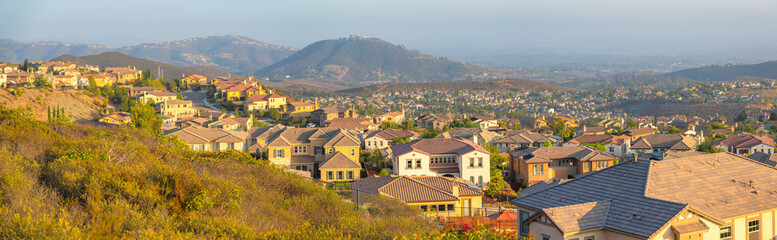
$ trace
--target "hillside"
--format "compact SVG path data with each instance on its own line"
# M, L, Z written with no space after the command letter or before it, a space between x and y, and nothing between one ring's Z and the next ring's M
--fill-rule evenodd
M193 66L204 66L215 67L233 73L250 73L274 63L291 55L297 50L293 48L273 45L261 42L247 37L234 35L201 37L167 42L142 44L120 48L118 51L134 57L142 58L184 67Z
M263 160L257 160L245 153L231 151L212 153L195 153L176 138L158 137L138 129L113 127L92 127L84 125L49 124L28 119L23 111L8 109L0 105L0 238L5 239L304 239L312 237L323 239L390 239L401 233L432 233L440 231L416 210L398 201L382 198L363 208L356 209L337 194L315 183L284 171Z
M571 80L567 79L560 81L548 81L560 85L575 88L588 89L621 88L640 88L649 87L667 90L680 88L698 82L694 80L682 77L666 76L659 72L653 71L631 71L626 72L594 77L589 77Z
M181 78L182 75L187 75L200 74L210 78L211 77L218 77L224 75L213 75L214 71L201 72L196 69L189 69L130 56L116 52L106 52L101 54L78 57L70 55L64 55L53 59L50 61L57 61L72 62L78 64L98 65L102 70L106 67L134 67L139 70L150 70L152 75L157 76L157 70L159 66L163 69L165 78Z
M80 91L74 90L59 90L55 91L48 89L35 89L19 88L17 89L4 89L0 90L0 106L12 108L30 109L30 117L42 121L46 121L48 117L48 108L60 107L63 108L65 113L71 116L73 120L92 120L102 108L103 101L89 96Z
M463 63L423 54L416 50L409 50L401 45L395 45L377 38L363 37L350 37L333 40L323 40L309 45L287 58L256 72L257 75L280 79L285 77L309 79L346 86L363 86L379 83L396 82L434 82L484 78L491 78L495 75L503 72L477 65Z
M378 92L389 92L415 90L428 90L449 91L465 89L495 91L526 91L539 90L562 91L579 91L581 90L532 80L520 79L498 79L500 80L476 81L437 82L433 83L408 83L386 84L379 84L370 86L353 88L339 91L337 93L348 93L365 96Z
M200 66L209 66L233 73L251 73L287 57L294 53L297 49L264 43L247 37L234 35L193 38L167 42L149 43L120 47L96 44L81 44L50 41L44 42L18 42L0 38L0 60L4 62L11 61L16 63L21 62L26 58L32 61L45 61L62 55L83 56L115 51L135 57L156 61L181 67Z
M760 78L777 79L777 61L772 61L756 64L734 65L725 65L727 66L715 65L698 68L693 68L669 73L662 75L668 77L676 77L692 79L698 81L711 82L735 80L745 78Z

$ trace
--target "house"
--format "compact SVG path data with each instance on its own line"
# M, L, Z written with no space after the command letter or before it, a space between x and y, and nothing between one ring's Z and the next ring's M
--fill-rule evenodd
M776 235L774 218L777 214L777 203L774 199L777 188L777 169L731 153L718 153L698 156L659 161L638 160L625 162L532 194L511 200L512 205L518 206L521 236L526 236L530 233L540 239L594 239L598 240L661 239L729 239L734 240L775 239Z
M518 131L512 133L510 135L494 141L495 146L496 145L500 152L508 152L511 146L515 148L532 147L536 148L543 147L546 142L550 141L552 146L560 146L562 141L547 134L543 134L530 132L526 131Z
M105 73L111 74L115 76L117 83L122 84L127 84L136 82L140 77L142 71L136 70L134 68L124 67L108 67L105 69Z
M286 105L286 97L275 94L259 94L257 95L252 95L246 98L244 104L244 110L248 111L261 110L274 109L278 109L282 106Z
M56 88L77 88L78 84L78 77L74 75L52 75L47 77L49 82L51 82L53 87Z
M35 80L35 74L23 71L13 70L15 71L6 72L6 85L25 85L32 84Z
M607 150L607 152L611 153L619 157L624 157L630 153L631 137L624 135L620 136L608 135L582 135L570 140L563 145L580 145L584 143L591 144L602 144Z
M650 128L629 128L624 133L624 135L629 136L631 137L631 141L633 142L642 137L655 134L656 129Z
M167 100L173 100L177 99L177 95L175 93L163 91L159 91L155 92L143 92L143 94L139 96L138 95L138 100L142 103L148 103L149 101L154 103L155 104L159 104Z
M180 100L174 99L172 100L164 100L160 105L160 111L161 115L169 115L173 116L177 118L183 118L190 117L194 116L197 111L192 107L193 105L192 101L186 100Z
M77 67L74 63L68 62L67 63L61 62L55 62L55 64L51 66L51 72L58 72L69 69L74 69Z
M497 120L493 118L486 116L476 116L469 118L472 122L480 125L480 128L484 128L486 129L494 127L499 127Z
M98 121L102 123L106 123L116 125L123 125L131 123L131 114L126 112L117 111L107 116L100 118Z
M134 87L134 86L129 88L129 96L134 97L139 97L147 93L167 92L165 89L156 87Z
M184 77L180 79L181 83L187 86L195 84L204 84L207 82L207 78L204 76L196 74L193 75L185 76Z
M417 118L415 121L416 126L427 129L432 130L430 129L442 130L450 124L452 120L451 116L447 116L435 114L426 114L428 115L423 115Z
M543 116L539 117L540 118L534 117L528 117L520 118L520 123L523 129L539 129L543 127L547 127L547 122L543 114Z
M530 186L542 181L546 181L554 179L563 179L574 178L587 173L600 170L608 167L614 165L617 158L614 154L603 152L587 146L560 146L537 148L520 148L509 151L510 156L509 165L509 177L524 186Z
M395 138L406 138L410 141L413 141L422 137L422 134L418 132L406 130L390 129L380 130L367 132L364 138L364 148L368 150L381 149L387 149L392 145Z
M607 129L605 127L595 126L591 126L583 125L576 128L575 131L576 136L587 135L603 135L605 134Z
M347 156L341 152L337 152L333 156L329 158L320 165L319 169L321 173L321 181L325 182L344 181L350 181L359 180L362 167L360 163Z
M632 143L630 150L630 153L645 153L660 152L669 150L678 151L695 151L698 145L701 141L701 139L693 136L678 134L654 134L641 137L637 141Z
M3 88L7 86L7 74L5 73L0 73L0 87L2 87Z
M211 120L212 121L217 121L226 118L233 117L235 116L231 114L213 110L206 110L198 112L198 116L203 118L207 118Z
M404 109L401 110L403 111L396 111L390 112L383 114L374 116L373 118L373 122L377 124L381 124L384 122L389 122L400 123L404 121L405 121L405 116Z
M481 146L485 146L486 144L493 145L495 141L501 138L501 135L483 128L462 128L458 127L456 128L452 128L448 131L440 134L436 138L456 138L468 140L472 141L476 143Z
M730 152L742 155L747 155L758 152L769 154L774 153L775 143L774 139L765 135L758 135L747 133L741 133L722 140L716 141L712 144L726 152Z
M435 176L458 177L469 180L481 187L485 186L490 180L490 154L487 150L471 141L459 139L431 138L403 144L398 144L391 146L393 167L392 172L397 175L408 176Z
M307 122L313 123L319 126L325 126L325 122L337 118L358 118L359 115L354 108L345 107L329 106L331 107L326 107L320 108L311 112L309 121Z
M318 109L318 103L301 102L297 101L298 102L290 102L285 105L281 106L281 111L284 117L295 117L299 118L304 117L309 117L311 112Z
M171 116L176 119L175 122L175 127L180 128L185 128L190 126L205 127L211 120L207 118L195 117L175 118L174 116L170 115L162 115L165 116Z
M275 131L266 139L255 138L256 144L266 143L264 148L268 154L268 160L274 164L298 170L311 171L314 177L320 177L320 165L331 158L338 152L342 152L346 156L355 162L359 162L359 151L361 144L358 137L343 129L331 128L305 128L283 127Z
M245 131L252 127L254 123L254 119L250 117L242 117L240 118L225 118L211 122L208 125L209 128L218 128L226 130L238 130Z
M373 123L370 119L366 118L334 118L325 122L325 126L332 128L339 128L356 131L362 132L370 130L376 130L380 128L380 125Z
M0 63L0 73L8 73L12 71L17 71L18 69L18 65L14 64Z
M367 203L372 196L387 196L401 201L411 206L417 207L424 214L431 217L438 216L454 217L459 216L474 216L479 213L476 209L482 206L483 191L462 179L437 176L403 176L391 175L379 177L374 175L356 181L351 184L352 191L352 201L358 204Z
M86 79L94 80L94 84L98 87L105 87L103 86L113 85L116 81L115 77L110 75L110 74L101 73L98 73L94 74L86 74L82 76L88 78Z
M575 128L579 126L578 122L577 124L574 118L572 118L564 116L554 116L553 119L553 121L562 121L567 128Z
M206 128L195 126L191 126L166 134L169 136L176 136L189 146L195 151L223 151L227 150L246 151L250 140L247 132L226 130L215 128Z

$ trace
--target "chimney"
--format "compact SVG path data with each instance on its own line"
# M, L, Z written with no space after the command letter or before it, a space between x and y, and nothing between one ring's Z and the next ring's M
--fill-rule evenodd
M452 190L451 192L453 196L458 197L459 195L459 191L458 184L455 179L452 182Z
M636 152L632 155L634 155L634 163L636 164L638 161L638 155Z

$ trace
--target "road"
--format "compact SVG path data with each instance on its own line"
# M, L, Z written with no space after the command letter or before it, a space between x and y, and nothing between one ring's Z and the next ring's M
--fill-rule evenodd
M206 93L205 91L201 91L195 92L190 90L185 92L181 93L184 97L185 100L190 100L193 102L193 106L196 108L207 108L219 111L219 109L214 106L213 105L206 102Z

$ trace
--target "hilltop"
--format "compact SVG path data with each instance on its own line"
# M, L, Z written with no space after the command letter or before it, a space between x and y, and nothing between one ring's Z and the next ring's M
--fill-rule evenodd
M359 95L369 95L378 92L389 92L415 90L428 90L449 91L465 89L474 90L497 91L530 91L534 90L565 91L582 91L578 89L531 80L523 79L498 79L500 80L476 81L464 81L446 82L424 83L407 83L385 84L379 84L370 86L353 88L339 91L337 93L349 93Z
M209 66L233 73L251 73L289 56L298 50L293 48L274 45L258 41L247 37L234 35L199 37L167 42L149 43L120 47L97 44L88 44L66 43L53 41L39 42L21 42L5 39L0 39L0 58L3 62L10 61L17 63L22 61L26 58L32 61L43 61L63 55L82 56L98 54L108 52L118 52L135 57L156 61L181 67L202 66Z
M715 65L697 68L692 68L665 74L662 76L669 77L677 77L691 79L698 81L709 82L736 80L740 80L748 78L760 78L777 79L777 61L772 61L756 64L732 65Z
M362 86L379 83L396 82L433 82L490 78L495 74L500 74L501 71L477 65L469 64L423 54L416 50L409 50L401 45L395 45L377 38L365 37L351 37L339 39L319 41L309 45L287 58L260 70L255 74L275 78L285 78L285 77L309 79L346 86Z
M51 60L52 61L72 62L81 65L86 64L93 65L97 65L102 68L107 67L134 67L139 70L151 70L151 73L156 76L158 67L161 67L164 71L164 77L169 78L181 78L182 75L187 75L200 74L210 78L213 77L224 76L222 75L212 75L215 73L220 73L220 71L212 71L214 70L205 71L201 68L188 69L158 62L134 57L116 52L106 52L101 54L78 57L70 55L66 55L60 56Z

